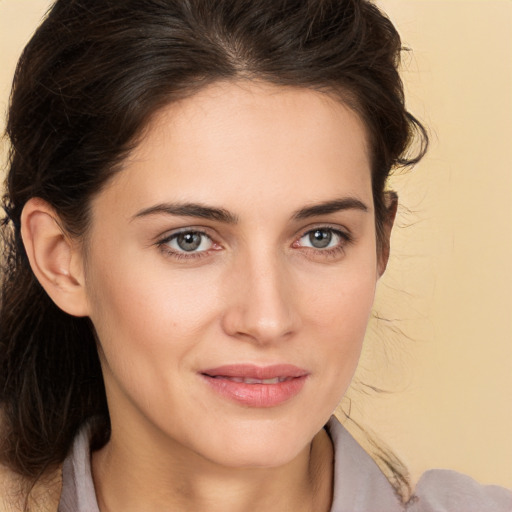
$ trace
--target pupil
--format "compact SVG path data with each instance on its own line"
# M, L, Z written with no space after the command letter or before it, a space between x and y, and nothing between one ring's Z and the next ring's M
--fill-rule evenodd
M330 243L332 238L332 233L328 231L324 230L316 230L309 235L310 241L313 247L318 248L323 248L327 247Z
M201 242L201 235L197 233L184 233L179 235L177 239L177 243L180 248L185 251L192 251L196 249L200 246Z

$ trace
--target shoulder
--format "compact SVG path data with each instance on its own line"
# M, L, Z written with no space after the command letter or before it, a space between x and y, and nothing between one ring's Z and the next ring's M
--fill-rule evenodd
M457 511L472 512L512 512L512 491L496 485L482 485L466 475L450 470L435 469L425 472L417 484L414 495L407 508L407 512L453 512Z
M470 477L455 471L438 469L427 471L420 479L411 498L404 504L397 495L394 487L373 459L352 436L350 432L333 416L326 426L334 446L334 491L332 512L366 512L378 510L384 512L512 512L512 491L496 485L482 485Z

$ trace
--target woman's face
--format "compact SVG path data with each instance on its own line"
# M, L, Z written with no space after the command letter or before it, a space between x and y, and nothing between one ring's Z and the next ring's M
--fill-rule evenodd
M303 450L331 415L346 390L355 371L379 275L369 160L364 128L358 117L343 105L320 92L245 82L214 84L194 96L161 111L113 181L94 199L86 260L86 286L90 316L97 332L114 434L122 430L141 444L165 446L227 466L275 466L286 463Z

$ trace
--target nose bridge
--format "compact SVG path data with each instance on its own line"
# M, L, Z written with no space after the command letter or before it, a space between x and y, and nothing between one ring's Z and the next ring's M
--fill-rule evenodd
M293 303L292 285L286 263L286 257L271 247L260 247L255 250L246 252L237 262L236 269L232 276L232 299L226 315L226 330L233 335L248 337L261 343L270 343L290 334L297 328L298 316Z

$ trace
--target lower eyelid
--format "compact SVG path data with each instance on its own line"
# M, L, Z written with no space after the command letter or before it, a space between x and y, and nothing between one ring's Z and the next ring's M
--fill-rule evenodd
M160 251L165 255L176 260L184 259L189 260L202 258L210 256L212 251L216 251L216 248L211 248L195 252L193 251L188 252L176 250L172 248L165 241L157 244Z

